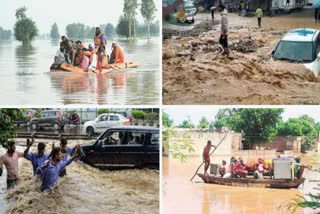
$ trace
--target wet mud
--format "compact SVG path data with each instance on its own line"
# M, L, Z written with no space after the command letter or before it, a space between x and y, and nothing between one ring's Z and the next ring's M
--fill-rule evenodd
M316 28L309 11L294 15L263 18L263 28L259 29L256 22L256 18L240 17L236 14L229 14L229 46L231 53L229 57L222 55L222 49L219 44L220 30L220 20L215 21L211 27L206 27L209 19L210 14L204 14L198 22L202 23L189 30L189 34L180 32L172 34L163 40L163 104L320 104L320 78L315 76L312 72L306 69L303 64L272 60L271 54L279 40L287 31L294 28L307 27ZM164 29L164 33L169 33Z

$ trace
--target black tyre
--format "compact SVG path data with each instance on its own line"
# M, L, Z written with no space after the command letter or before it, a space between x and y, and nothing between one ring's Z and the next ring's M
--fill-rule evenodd
M89 126L88 128L87 126L86 132L88 136L93 136L94 135L94 131L93 127Z
M35 123L31 123L30 125L33 130L37 130L38 129L38 125Z
M61 127L60 126L59 123L54 123L53 126L54 129L57 130Z

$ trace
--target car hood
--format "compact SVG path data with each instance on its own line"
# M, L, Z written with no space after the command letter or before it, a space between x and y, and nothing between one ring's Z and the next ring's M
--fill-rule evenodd
M318 76L320 69L320 58L317 58L316 60L310 63L305 63L304 66L309 70L313 72L316 77Z
M84 127L91 126L93 126L95 123L95 121L89 121L84 123Z

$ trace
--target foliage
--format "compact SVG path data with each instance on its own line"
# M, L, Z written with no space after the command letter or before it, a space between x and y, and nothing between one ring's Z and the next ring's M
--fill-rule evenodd
M109 113L111 111L109 109L103 108L102 109L98 109L98 115L105 114L105 113Z
M156 9L155 4L153 0L141 0L141 6L140 8L141 14L146 21L147 23L148 34L148 38L150 38L150 24L153 20L155 17L154 13L155 15Z
M129 23L128 18L127 20L124 16L120 16L117 26L117 34L123 36L125 36L128 40L129 35L129 31L128 29Z
M162 123L164 127L171 127L173 123L173 121L174 120L170 119L169 115L165 112L163 110L162 117Z
M150 24L150 35L153 36L158 36L160 32L159 33L160 29L160 25L158 20L157 22ZM140 24L138 23L136 27L137 36L138 35L147 35L148 31L148 25L144 23L145 24Z
M269 142L276 136L277 132L277 126L281 121L281 114L283 113L283 109L277 108L242 108L240 109L223 109L219 111L216 117L215 127L225 126L230 129L239 132L243 132L245 141L248 145L252 145L252 143L256 143L260 144L262 143Z
M133 26L135 32L135 24L134 24L136 17L136 11L138 7L138 3L137 0L124 0L124 6L123 10L125 18L128 20L128 37L131 38L132 34L131 27Z
M151 112L147 114L146 117L148 121L155 121L159 119L159 117L158 113L154 112Z
M36 109L35 112L34 117L37 118L41 118L41 109Z
M209 130L214 130L215 129L215 125L214 127L215 123L216 122L212 121L209 123Z
M16 10L16 16L17 20L14 26L14 34L16 39L23 42L23 44L26 44L35 39L38 34L38 30L34 21L31 20L33 19L28 18L25 13L27 9L26 7L23 7Z
M193 147L193 142L189 134L185 132L180 137L178 134L173 128L174 127L169 127L164 130L162 135L163 139L163 147L165 151L169 151L169 153L173 158L178 159L182 162L185 162L187 152L188 153L192 153L195 151Z
M113 25L109 23L104 27L102 28L104 33L107 38L107 39L111 39L115 37L116 33L116 31Z
M139 110L133 110L132 113L133 118L138 120L139 119L144 119L146 115L147 114L143 111Z
M8 146L7 144L9 140L15 137L17 128L14 124L14 121L18 120L24 117L20 109L9 109L2 108L4 109L0 109L0 144L5 148L9 147Z
M182 124L179 125L179 128L191 128L189 129L195 128L195 126L192 122L190 116L188 116L188 119L183 121Z
M1 27L0 28L0 39L3 40L10 40L12 36L12 34L11 30L6 30Z
M60 37L60 36L57 24L55 23L54 23L51 28L50 37L53 39L59 39Z
M198 128L203 128L201 129L208 128L209 128L209 121L204 117L202 117L199 123Z

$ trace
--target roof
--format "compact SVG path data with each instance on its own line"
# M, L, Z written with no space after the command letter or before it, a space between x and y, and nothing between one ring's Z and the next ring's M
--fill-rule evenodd
M119 115L124 116L122 114L118 113L105 113L98 116L105 115Z
M315 29L307 28L304 29L300 28L301 29L296 29L289 31L286 35L282 37L281 41L293 41L304 42L308 42L315 41L317 37L319 34L319 30Z
M144 130L159 131L160 129L156 127L148 126L115 126L108 129L108 130L112 129L123 130Z

